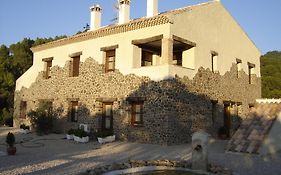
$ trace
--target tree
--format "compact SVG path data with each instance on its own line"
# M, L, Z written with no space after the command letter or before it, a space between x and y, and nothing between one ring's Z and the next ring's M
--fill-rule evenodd
M56 40L67 37L65 36L57 36L54 38L37 38L35 41L31 39L26 38L21 41L11 45L9 48L7 46L3 45L0 46L0 124L11 124L11 119L13 115L14 98L15 82L18 78L32 66L33 54L30 48L35 46Z
M273 52L269 52L262 56L261 57L260 62L261 60L261 72L262 78L261 76L262 82L262 97L265 98L281 98L281 52L279 51L271 51Z

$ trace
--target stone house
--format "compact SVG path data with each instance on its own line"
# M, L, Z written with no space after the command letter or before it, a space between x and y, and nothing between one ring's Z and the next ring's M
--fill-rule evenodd
M63 112L60 118L60 129L64 131L81 123L86 123L94 130L113 130L118 139L145 143L174 144L189 142L192 133L198 130L204 130L215 136L220 126L225 126L228 136L232 135L255 102L261 95L260 66L260 52L246 34L219 1L211 1L166 12L158 13L158 0L147 0L147 16L135 20L130 19L130 0L120 0L118 23L107 26L101 26L101 7L97 5L91 7L91 26L89 31L60 40L33 47L34 58L32 67L19 78L16 83L14 112L15 126L28 121L26 112L37 107L39 101L48 101L56 108L61 108Z

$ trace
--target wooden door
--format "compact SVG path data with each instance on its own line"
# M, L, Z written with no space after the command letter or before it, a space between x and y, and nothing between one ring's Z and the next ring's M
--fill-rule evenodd
M105 102L107 103L103 103L103 109L102 124L102 130L113 130L113 103L111 102Z
M228 137L230 137L231 121L230 109L230 105L228 104L224 104L224 126L226 129L227 138Z

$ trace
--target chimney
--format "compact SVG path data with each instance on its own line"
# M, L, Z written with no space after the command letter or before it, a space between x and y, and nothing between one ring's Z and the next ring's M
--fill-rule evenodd
M158 15L158 0L147 0L147 17L151 17L157 15Z
M91 31L95 30L101 27L101 10L102 10L100 6L99 5L95 5L90 8L91 12L91 16L90 31Z
M130 0L119 0L119 24L122 24L128 22L130 18Z

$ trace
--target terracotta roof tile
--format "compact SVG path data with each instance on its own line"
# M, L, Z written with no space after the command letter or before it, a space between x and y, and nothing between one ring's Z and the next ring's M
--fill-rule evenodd
M193 10L196 8L210 4L215 3L213 2L205 2L207 3L203 3L173 10L167 12L161 13L159 15L152 17L149 18L145 17L137 19L132 20L129 22L121 25L117 24L106 26L94 31L86 32L55 41L44 44L32 48L30 49L34 52L56 47L72 43L79 42L87 40L106 36L136 30L143 28L155 26L174 22L170 18L171 15L175 15L189 11Z
M225 150L229 151L245 153L251 153L258 154L259 147L260 147L265 137L269 132L277 116L281 111L281 104L275 103L269 104L260 103L262 104L257 104L251 111L247 118L243 121L241 125L238 129L234 134L226 146Z

